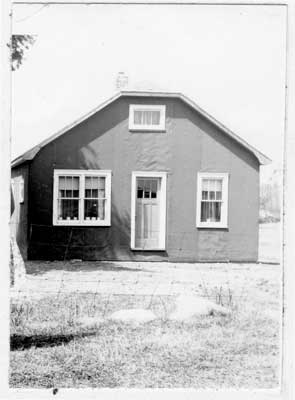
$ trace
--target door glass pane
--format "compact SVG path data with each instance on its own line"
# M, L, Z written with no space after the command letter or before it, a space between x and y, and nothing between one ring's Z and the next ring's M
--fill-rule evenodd
M137 181L137 198L143 198L143 190L144 184L143 180L139 179Z
M144 198L150 198L150 180L146 179L145 181L144 179Z
M151 198L157 198L157 182L156 180L152 180L151 183Z

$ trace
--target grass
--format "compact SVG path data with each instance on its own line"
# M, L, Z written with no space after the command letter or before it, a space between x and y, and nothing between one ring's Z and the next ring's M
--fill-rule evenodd
M167 316L174 308L175 296L127 295L106 295L91 293L68 293L19 303L14 300L11 305L11 338L10 387L50 388L55 387L123 387L154 388L169 387L220 388L224 387L245 388L277 388L279 381L279 285L266 279L256 279L249 290L245 289L243 297L237 296L234 289L219 287L203 287L203 294L232 309L232 314L226 317L216 316L208 316L194 319L185 323L167 321ZM133 307L151 308L158 317L155 321L138 326L105 320L96 326L81 326L78 318L88 316L97 318L106 317L115 310Z

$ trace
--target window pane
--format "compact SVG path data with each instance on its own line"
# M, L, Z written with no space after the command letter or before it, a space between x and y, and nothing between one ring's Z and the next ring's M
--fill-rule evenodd
M203 179L202 182L202 190L204 191L208 191L209 189L209 180L207 179Z
M59 190L59 197L76 198L80 197L79 196L79 177L65 176L59 176L58 184Z
M152 111L152 124L155 125L159 125L160 123L160 111Z
M141 111L137 110L139 111L134 111L134 124L140 124L138 125L142 124L142 113L143 115L142 111Z
M86 177L85 178L85 198L104 198L105 196L105 177L100 177L94 176L88 177L90 176Z
M216 200L221 200L222 198L222 192L221 191L217 191L216 194Z
M146 125L151 125L152 119L151 111L144 111L144 122L142 122Z
M222 180L220 179L216 180L215 181L215 191L217 191L221 192L222 190Z
M105 217L105 204L106 200L91 200L85 199L84 202L84 219L89 220L98 219L102 219L102 221Z
M209 199L211 200L215 200L215 192L214 191L210 191L209 194Z
M64 190L66 186L65 185L65 177L63 176L59 176L59 190Z
M79 200L66 199L62 199L58 201L58 219L67 220L76 220L78 219L79 211Z
M220 222L221 218L221 202L201 202L201 222Z
M103 177L99 177L97 183L98 186L96 187L100 190L105 190L105 179L107 178Z
M91 198L91 189L85 189L85 198Z
M91 177L86 177L85 180L85 189L91 190L92 188L92 181Z
M208 200L208 191L202 191L202 200Z

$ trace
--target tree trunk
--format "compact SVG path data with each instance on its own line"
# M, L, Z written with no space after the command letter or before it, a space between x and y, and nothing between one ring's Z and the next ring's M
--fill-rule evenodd
M24 261L21 254L17 243L15 238L13 234L11 234L10 237L10 286L15 288L19 288L24 282L26 277L26 273Z

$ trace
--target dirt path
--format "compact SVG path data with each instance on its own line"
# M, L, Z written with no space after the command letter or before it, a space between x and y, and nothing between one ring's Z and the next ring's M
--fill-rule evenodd
M267 264L226 264L220 263L208 264L162 263L140 262L47 262L27 262L28 275L25 283L19 290L11 292L13 297L24 295L29 298L75 292L81 293L85 292L100 293L160 295L165 295L181 293L193 293L206 296L214 291L230 291L236 296L250 295L253 290L257 290L257 285L266 285L273 284L277 286L280 280L280 266Z

